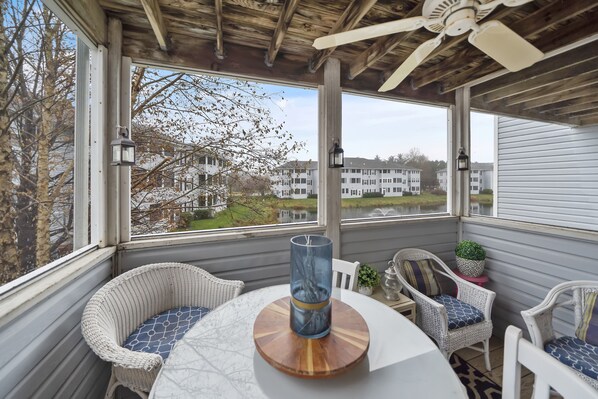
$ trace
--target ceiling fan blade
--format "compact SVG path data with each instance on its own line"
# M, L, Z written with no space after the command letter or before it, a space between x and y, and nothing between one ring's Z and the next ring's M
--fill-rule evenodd
M421 16L416 17L407 18L366 27L330 35L317 38L314 42L312 46L319 50L368 39L400 32L415 30L427 24L431 20Z
M485 11L494 9L501 4L508 7L516 7L533 1L535 0L495 0L482 4L478 5L478 10Z
M530 43L499 21L490 21L482 25L471 33L468 40L473 45L512 72L518 71L528 67L541 60L545 56L542 52Z
M442 36L438 36L437 38L429 40L420 45L399 67L379 89L378 92L385 92L395 88L419 65L424 62L429 55L439 46L442 41Z

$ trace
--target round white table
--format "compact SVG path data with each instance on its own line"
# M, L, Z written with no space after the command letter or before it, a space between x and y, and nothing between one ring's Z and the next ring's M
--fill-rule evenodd
M352 291L335 289L332 296L352 306L364 317L370 332L370 346L366 358L354 368L343 374L329 379L310 380L290 376L276 370L266 363L256 351L252 335L254 321L261 310L276 299L289 295L289 284L261 289L242 295L214 310L192 328L176 345L159 374L150 394L150 398L282 398L287 399L302 398L379 398L392 397L415 398L467 398L464 389L451 367L431 340L411 322L394 310L375 300Z

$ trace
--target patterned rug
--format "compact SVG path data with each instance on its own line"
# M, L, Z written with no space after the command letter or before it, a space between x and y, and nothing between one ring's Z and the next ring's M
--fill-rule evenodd
M475 368L458 356L453 354L451 357L450 362L453 369L460 379L460 380L467 390L468 396L471 399L500 399L502 395L501 392L501 386L495 383L481 372Z

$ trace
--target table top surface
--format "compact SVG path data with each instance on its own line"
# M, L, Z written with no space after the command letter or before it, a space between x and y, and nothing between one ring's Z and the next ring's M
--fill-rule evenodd
M473 277L465 275L458 270L456 268L454 271L456 275L470 282L479 283L487 283L489 280L488 276L483 274L477 277Z
M289 285L281 285L253 291L238 297L211 312L191 329L176 345L159 374L150 394L150 398L282 398L289 399L310 397L325 398L343 398L384 397L396 393L403 397L426 397L463 398L467 397L455 373L431 340L410 321L389 307L373 299L351 291L337 289L333 290L333 297L349 304L363 316L370 331L370 346L366 358L352 370L331 379L307 380L287 375L271 367L256 351L252 333L255 319L262 309L275 300L289 295Z

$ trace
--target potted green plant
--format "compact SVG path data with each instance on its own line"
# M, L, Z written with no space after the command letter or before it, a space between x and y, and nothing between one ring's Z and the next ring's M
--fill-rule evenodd
M359 293L369 296L373 294L373 289L379 284L380 280L380 275L377 270L373 268L367 264L363 264L360 268L358 274L358 289Z
M486 252L480 244L470 240L461 240L458 244L455 250L456 256L457 266L460 272L465 275L471 277L478 277L483 273L485 264Z

